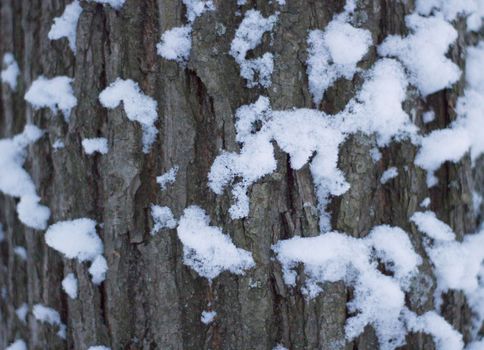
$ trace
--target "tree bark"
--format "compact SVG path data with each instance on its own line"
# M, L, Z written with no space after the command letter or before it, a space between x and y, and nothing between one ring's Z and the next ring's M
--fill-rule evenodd
M231 220L228 211L231 201L230 192L218 197L207 186L207 175L214 160L221 150L237 151L240 147L235 139L234 112L241 105L253 103L260 94L269 96L273 109L318 108L330 113L340 111L363 83L359 74L351 81L340 79L327 93L321 106L314 106L308 88L306 70L307 30L324 28L336 13L343 11L344 1L289 0L282 8L271 39L268 35L254 53L270 51L276 56L271 88L249 90L228 50L242 16L236 16L236 1L215 1L216 10L201 15L193 24L191 56L186 66L162 59L155 51L163 31L185 23L185 8L179 0L128 0L120 10L90 2L82 2L83 11L77 27L77 53L74 57L65 40L51 41L46 37L54 17L60 16L69 0L2 0L0 30L1 53L13 52L22 71L16 93L2 84L0 127L2 138L20 133L28 121L47 131L45 136L29 148L26 166L44 203L53 212L49 223L85 217L97 220L109 267L106 280L99 286L92 285L87 265L66 259L45 244L42 232L30 229L18 222L15 198L0 195L0 219L5 229L5 241L1 243L0 280L3 298L0 302L0 349L19 337L27 340L30 349L83 349L100 343L115 349L271 349L279 343L290 349L378 349L378 342L371 326L352 343L345 343L344 323L348 316L346 305L352 293L342 282L327 284L324 293L309 301L298 288L287 287L271 248L277 241L298 235L307 237L319 234L317 202L308 165L299 171L291 170L287 153L277 150L277 170L250 187L250 215L243 220ZM374 164L369 153L376 139L360 134L349 137L340 150L339 164L352 188L347 193L330 201L333 229L363 238L375 224L397 225L407 231L418 253L425 257L421 235L408 220L425 197L431 197L431 209L460 236L474 230L477 220L471 208L475 181L482 192L482 166L472 171L469 157L457 163L446 163L437 173L439 184L428 190L425 172L413 164L417 149L409 141L397 142L382 150L382 159ZM183 247L174 228L151 237L150 204L167 205L178 218L187 206L195 204L206 210L213 224L230 234L236 246L250 251L257 265L241 277L225 272L210 284L183 263ZM118 77L136 80L144 92L158 102L157 140L148 154L142 153L140 126L128 120L122 106L109 111L99 104L99 93ZM48 109L33 110L22 97L38 76L73 76L75 93L79 101L68 122ZM406 34L404 16L414 11L413 1L367 0L359 2L356 14L360 27L370 30L376 45L390 34ZM423 100L411 89L405 106L423 132L447 126L455 117L454 107L465 86L462 81ZM435 282L429 260L425 258L406 304L418 313L433 309ZM29 311L26 325L17 318L14 311L24 302L31 306L40 303L58 310L67 326L67 341L57 338L55 328L38 322ZM470 312L462 292L446 293L442 312L446 319L469 340ZM86 156L80 143L85 137L108 137L109 151L106 155ZM464 21L458 20L459 37L448 56L464 69L463 52L471 37L465 34ZM71 271L79 278L79 297L73 301L62 291L61 280ZM432 338L421 333L408 335L407 349L434 349ZM175 183L161 192L155 178L176 165L180 167ZM258 8L266 17L276 11L276 2L250 1L242 9ZM399 176L385 186L379 182L382 172L392 165L399 169ZM215 322L206 326L199 319L208 304L218 313ZM431 107L437 112L435 122L423 124L422 113ZM368 69L377 59L375 45L360 66ZM24 262L13 252L14 246L25 246L29 255ZM63 139L66 148L55 150L52 146L57 139Z

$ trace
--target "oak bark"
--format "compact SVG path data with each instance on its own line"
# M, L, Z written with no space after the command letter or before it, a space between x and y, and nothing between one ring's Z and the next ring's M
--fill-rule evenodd
M216 0L216 10L206 13L194 22L191 58L186 66L162 59L154 48L165 30L185 24L185 9L180 0L128 0L120 11L91 2L82 2L83 11L77 28L77 53L74 57L65 40L51 41L46 37L54 17L60 16L69 0L1 0L0 53L13 52L22 71L16 93L1 85L0 137L9 137L22 131L28 121L47 131L45 137L30 147L26 164L44 204L52 210L51 222L89 217L104 225L99 229L109 267L106 281L98 287L92 284L86 265L65 259L45 244L42 232L28 229L17 220L15 199L0 194L0 221L4 226L6 240L0 244L0 282L4 292L0 304L0 349L19 337L28 341L29 349L81 349L98 344L117 349L237 349L270 350L279 343L290 349L378 349L377 340L370 326L354 343L344 343L344 328L351 291L342 283L327 284L324 293L312 300L305 300L300 288L289 288L283 283L280 265L275 261L270 245L296 235L311 236L318 234L318 216L312 178L307 166L299 171L290 170L287 154L277 150L278 169L250 188L250 214L246 219L233 221L229 218L230 192L218 197L206 187L208 170L221 150L237 151L240 147L235 140L234 113L240 105L251 103L262 93L270 98L273 109L318 108L331 113L341 110L362 84L361 75L350 81L340 80L331 88L320 106L314 106L308 88L306 70L307 30L324 28L336 13L343 11L344 0L288 0L281 11L272 38L267 36L253 54L269 51L275 54L275 66L270 89L248 89L233 58L228 53L236 29L242 18L236 15L236 1ZM482 166L472 171L468 156L458 163L446 163L438 172L439 184L430 190L426 187L426 173L413 164L417 148L408 142L393 143L382 151L383 158L375 164L369 156L376 140L363 134L350 137L341 148L339 164L352 188L330 202L333 229L363 238L374 225L391 224L407 230L417 251L425 258L421 236L408 219L424 198L431 197L431 209L460 236L474 230L477 220L472 208L472 189L483 190ZM223 272L211 285L182 263L182 246L173 229L151 237L150 204L168 205L177 217L192 203L206 209L214 224L228 232L237 246L251 251L257 266L242 277ZM142 153L140 126L128 120L122 108L107 111L98 101L99 92L118 77L136 80L144 92L158 101L157 140L149 154ZM35 111L22 99L29 86L40 74L50 78L61 74L73 77L78 104L68 121L46 109ZM355 16L360 27L370 30L377 45L389 34L406 34L404 16L414 11L413 1L360 0ZM451 88L421 99L415 89L410 89L405 107L423 131L444 128L455 118L454 106L464 87L463 79ZM15 309L25 302L30 308L38 302L58 310L68 329L66 342L56 336L56 328L37 322L30 312L25 325L15 316ZM410 308L419 313L432 309L435 278L426 258L407 302ZM442 311L447 320L469 339L470 313L462 293L447 293ZM82 138L107 136L110 150L107 155L86 156L81 147ZM476 38L466 36L464 22L458 20L459 37L448 55L462 68L465 45ZM73 301L61 290L61 281L68 272L74 272L79 280L79 298ZM180 166L176 182L161 193L155 178L176 165ZM433 349L432 338L421 334L409 334L407 349ZM258 8L266 17L276 11L276 2L250 0L242 9ZM209 302L217 313L216 321L207 327L199 319ZM392 165L399 169L399 176L384 186L379 182L382 172ZM437 112L435 122L424 125L421 114L431 107ZM360 66L368 69L377 59L374 45ZM28 250L27 262L17 258L12 249L20 245ZM65 141L65 148L56 150L51 146L58 138Z

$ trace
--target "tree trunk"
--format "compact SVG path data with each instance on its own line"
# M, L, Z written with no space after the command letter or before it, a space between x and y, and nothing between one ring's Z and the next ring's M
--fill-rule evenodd
M233 200L229 190L218 196L207 186L207 176L216 157L224 150L239 152L233 116L238 107L254 102L260 94L269 97L272 109L317 108L331 114L342 110L364 82L359 73L353 80L340 79L329 89L320 107L313 104L306 77L307 34L310 29L323 29L344 6L344 1L288 0L284 7L275 2L250 0L237 11L236 1L215 1L215 9L200 16L193 22L191 55L187 64L166 60L156 54L156 45L164 31L186 23L185 8L179 0L128 0L119 10L84 0L77 28L77 52L74 56L65 40L50 41L47 36L54 18L62 15L68 0L3 0L1 4L0 53L13 52L21 71L16 92L3 84L0 123L2 139L21 133L26 123L34 124L47 133L29 148L25 168L32 177L41 200L52 212L49 224L82 217L96 220L108 265L106 280L98 286L92 283L88 264L69 259L46 245L43 231L32 230L20 222L15 211L18 199L0 194L0 217L6 236L1 244L0 279L2 290L0 329L0 349L22 337L31 349L86 349L97 344L117 349L273 349L278 343L289 349L377 349L379 345L374 330L369 325L356 340L346 341L344 325L349 315L347 304L354 291L342 282L326 283L323 292L313 299L303 296L301 283L295 288L286 285L272 246L280 240L298 236L308 237L319 234L317 200L308 164L298 171L291 169L288 155L276 146L277 170L249 187L250 213L245 219L231 220L228 210ZM347 138L340 148L339 165L351 187L345 194L331 198L330 207L332 229L362 238L377 224L399 226L407 232L416 250L425 259L406 299L408 307L419 314L434 309L435 276L423 246L423 236L409 220L426 196L432 198L430 207L440 219L450 225L459 237L475 230L477 220L471 207L475 181L482 189L482 166L472 170L469 156L456 163L446 163L437 171L438 185L428 189L425 172L413 163L418 148L409 141L393 142L382 150L382 158L375 163L369 153L375 146L375 137L358 133ZM256 266L242 275L224 272L210 283L183 263L183 247L174 228L150 236L153 225L149 207L153 204L170 207L177 219L192 204L205 209L213 224L229 234L236 246L251 252ZM254 52L255 57L269 51L275 54L271 88L248 88L233 57L229 56L231 42L246 10L256 7L266 17L280 10L271 38L268 34ZM149 154L142 151L140 124L128 120L122 107L107 110L99 102L99 93L119 77L137 82L144 93L158 102L157 138ZM370 30L374 44L359 66L367 70L377 61L376 46L389 34L406 34L405 16L415 11L413 1L359 0L355 15L359 27ZM404 107L423 132L446 127L455 117L456 100L464 91L464 76L454 86L423 99L411 87ZM41 74L49 78L62 75L73 77L74 96L79 100L67 124L60 114L44 109L34 110L24 99L25 92ZM440 313L470 342L471 312L461 291L446 292ZM68 329L65 341L56 335L57 328L38 321L32 314L32 307L39 303L57 310ZM465 46L477 38L466 35L465 20L456 20L459 37L447 55L463 69ZM107 137L110 152L88 157L80 144L84 138ZM434 349L432 337L419 333L408 333L406 349ZM61 281L72 271L79 280L79 298L71 300L61 288ZM155 178L178 165L176 181L162 192ZM383 186L379 180L385 169L396 165L399 176ZM217 311L215 321L207 325L199 320L204 309ZM29 307L26 323L21 322L14 311L25 302ZM422 112L433 108L437 119L428 125L422 122ZM13 252L15 247L24 246L28 252L25 262ZM65 148L53 149L55 140L63 140Z

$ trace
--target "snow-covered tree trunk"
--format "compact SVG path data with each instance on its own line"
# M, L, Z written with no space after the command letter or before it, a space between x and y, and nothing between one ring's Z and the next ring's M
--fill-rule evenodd
M261 95L269 98L271 111L314 109L335 115L345 110L371 76L376 63L385 56L410 78L413 65L397 54L377 50L389 35L405 36L412 32L404 17L416 11L414 1L378 0L356 0L356 10L345 10L345 1L295 0L276 1L192 0L79 0L80 13L70 47L67 39L49 40L53 19L62 15L70 0L1 0L0 54L12 53L20 69L15 89L2 77L0 113L0 131L2 140L21 133L27 123L42 129L45 134L27 146L24 167L30 175L40 199L23 211L16 206L23 195L11 195L8 185L21 180L5 160L6 146L0 145L0 218L5 236L0 244L0 349L22 338L30 349L86 349L99 344L115 349L272 349L279 345L288 349L393 349L381 341L379 314L352 340L344 333L347 320L363 311L348 306L355 296L355 284L335 277L334 282L320 283L305 272L305 264L297 264L295 285L290 285L272 246L296 236L311 237L330 230L320 222L330 216L330 229L355 237L360 243L377 224L403 228L422 261L405 292L405 307L419 315L435 309L468 343L474 339L473 313L463 291L453 288L443 293L442 305L436 305L437 277L424 234L410 219L415 212L431 210L456 233L457 239L476 231L480 216L476 198L484 191L483 158L472 161L469 153L437 168L437 184L429 188L427 172L414 163L421 142L417 137L448 126L458 118L457 106L466 86L465 74L430 93L416 81L404 82L403 110L419 131L407 132L418 140L401 137L398 125L390 136L386 130L400 121L385 120L381 130L373 126L343 132L337 165L350 187L339 195L317 194L312 166L315 153L324 154L326 147L310 149L310 157L296 167L290 153L274 132L275 167L252 180L242 171L228 170L229 178L209 180L209 175L222 151L238 153L250 141L237 134L235 114L239 107L256 102ZM308 32L325 29L337 15L344 13L343 23L353 26L345 38L343 29L337 29L336 41L362 36L362 54L349 76L338 71L318 101L308 79ZM66 253L45 243L46 227L24 224L37 214L39 204L51 209L48 225L83 218L95 220L103 251L108 266L104 282L96 284L89 270L95 259L67 258ZM204 224L189 218L201 213L193 204L203 209L213 225L229 235L234 245L252 254L244 256L245 268L214 263L216 251L197 270L196 257L184 256L183 233L196 235L198 231L216 234ZM466 47L479 43L479 34L468 31L465 16L456 16L451 22L458 36L443 53L464 72ZM232 44L237 30L253 8L257 10L248 31L262 31L261 42L243 49ZM24 97L41 75L48 79L61 76L71 77L75 108L65 100L69 83L40 87L28 103ZM407 349L433 349L438 336L432 331L404 333ZM369 98L383 109L392 107L391 86L384 86ZM82 140L90 138L107 138L107 152L91 153ZM70 272L78 281L78 298L69 297L60 284ZM236 184L249 195L249 212L231 207L237 199ZM258 163L265 151L260 147L248 159L247 168L255 172L266 164ZM61 321L43 322L39 304L58 311ZM253 120L252 132L267 130L278 113L266 120ZM154 215L153 205L170 209L174 217L170 222ZM272 52L273 70L267 77L267 63L250 60ZM394 270L378 261L382 279ZM284 133L300 127L297 120L282 127ZM424 117L429 110L435 112L435 119L425 124ZM183 25L184 29L163 38L164 32ZM332 134L315 134L324 145ZM66 339L57 334L62 323L66 325ZM360 119L382 110L365 109ZM41 100L47 90L54 107ZM241 77L244 66L255 75ZM313 295L307 288L324 287ZM432 50L426 40L420 50ZM150 120L154 100L157 114ZM333 74L324 70L321 80ZM120 84L104 90L119 78ZM157 177L170 171L165 181ZM307 137L300 137L293 142L300 144ZM437 33L431 43L446 34ZM386 135L392 139L377 144ZM101 145L93 142L91 152ZM61 233L69 236L70 227Z

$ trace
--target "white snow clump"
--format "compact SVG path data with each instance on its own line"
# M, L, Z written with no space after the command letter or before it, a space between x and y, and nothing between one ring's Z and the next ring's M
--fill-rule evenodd
M111 109L118 107L122 103L126 114L129 120L139 122L143 130L143 152L148 153L152 145L155 141L158 131L154 124L158 118L157 111L157 102L152 98L144 94L140 89L138 84L132 80L125 80L118 78L100 93L99 100L104 107Z
M5 67L1 72L1 81L8 85L12 91L15 91L17 86L17 79L20 74L20 70L18 65L12 53L5 53L3 59L3 64Z
M31 104L34 109L49 108L54 114L59 110L63 113L65 121L68 122L71 111L77 104L77 99L74 95L71 85L73 79L66 76L59 76L49 79L43 76L41 76L35 80L25 95L25 100Z
M50 217L50 209L40 204L40 199L36 192L35 185L32 179L26 170L22 167L25 161L26 155L26 148L31 144L35 143L44 133L35 126L27 124L22 133L17 135L10 139L0 139L0 191L7 195L21 199L17 205L17 211L20 221L30 228L40 230L44 230L47 226L47 222Z
M67 5L62 15L59 17L54 18L54 22L48 34L48 38L51 40L57 40L65 37L68 41L70 49L72 50L75 55L76 51L76 40L77 24L80 16L82 12L82 8L78 0L74 0L73 2Z
M184 264L190 267L194 270L201 276L206 278L211 281L224 271L228 271L235 274L243 275L246 270L256 266L250 252L236 247L229 236L223 233L221 229L217 227L209 225L210 219L200 207L194 206L190 206L184 210L177 229L178 236L183 245L184 258Z
M257 58L251 59L246 58L248 51L252 50L261 44L264 33L272 31L277 19L277 15L272 15L266 18L257 10L248 10L245 14L244 18L236 31L235 36L231 44L230 54L234 57L236 61L240 66L240 73L243 78L247 80L247 87L255 87L259 85L266 88L271 85L271 77L273 70L273 55L270 53L266 53L262 56Z

